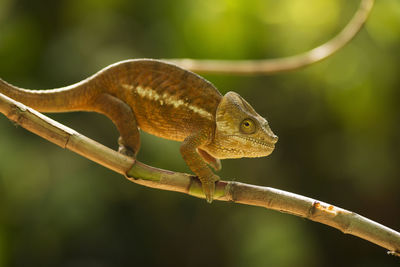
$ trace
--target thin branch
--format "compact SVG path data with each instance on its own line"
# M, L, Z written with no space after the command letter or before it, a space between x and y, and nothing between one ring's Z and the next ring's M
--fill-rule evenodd
M193 71L202 73L249 74L268 74L294 70L307 66L320 61L330 56L349 43L360 30L367 19L374 4L374 0L361 0L359 7L353 17L341 32L329 41L307 52L293 56L274 59L256 60L227 60L173 59L165 59L165 60L176 64L182 67Z
M56 144L61 147L66 148L121 174L134 183L158 189L180 192L200 198L204 198L201 185L198 179L192 175L164 170L149 166L119 153L92 140L28 107L5 96L0 93L0 112L11 120L32 132ZM276 189L229 181L219 181L216 186L215 200L228 201L262 207L299 216L334 227L345 233L354 235L388 249L390 254L399 255L400 249L400 233L357 214L310 198Z

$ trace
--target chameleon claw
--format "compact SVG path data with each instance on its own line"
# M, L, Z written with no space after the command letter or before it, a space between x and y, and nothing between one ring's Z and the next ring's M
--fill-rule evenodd
M212 203L214 194L215 192L215 182L213 181L209 181L211 182L204 182L202 183L203 191L205 195L206 200L208 203Z
M119 146L118 151L120 153L127 156L135 158L135 154L137 153L134 153L134 151L125 146Z
M118 142L119 146L118 148L118 152L124 155L135 158L136 156L136 154L134 150L127 146L125 144L122 138L120 137L119 136Z

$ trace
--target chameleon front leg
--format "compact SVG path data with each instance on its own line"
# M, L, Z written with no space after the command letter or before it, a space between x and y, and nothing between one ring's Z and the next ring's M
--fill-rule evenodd
M199 146L203 145L208 142L209 138L207 134L202 132L201 132L188 136L182 143L180 149L183 158L191 170L197 175L200 180L202 184L203 191L206 197L207 202L211 203L212 202L215 189L215 182L219 180L219 176L214 174L200 155L197 150Z
M124 102L120 99L106 93L103 93L96 98L91 105L94 110L99 113L106 115L116 126L119 132L120 136L118 141L119 145L119 152L125 154L129 156L135 157L138 152L140 148L140 135L134 114L132 110L129 105Z
M219 159L215 158L209 154L209 153L204 150L200 148L197 148L197 150L200 155L206 163L207 163L216 171L220 171L222 167L221 162Z

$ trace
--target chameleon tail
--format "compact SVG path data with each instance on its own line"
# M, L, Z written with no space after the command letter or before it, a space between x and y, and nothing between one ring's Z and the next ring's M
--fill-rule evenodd
M93 85L90 79L87 79L73 85L56 89L42 90L33 90L23 89L10 84L0 78L0 93L1 93L13 99L37 110L41 112L55 112L80 111L84 111L89 99L82 96L86 94L89 95L87 92L89 87Z

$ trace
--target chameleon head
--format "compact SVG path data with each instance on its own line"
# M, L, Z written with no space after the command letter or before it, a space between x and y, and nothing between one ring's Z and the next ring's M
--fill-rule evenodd
M235 92L228 92L222 99L218 106L216 114L216 128L213 141L205 148L210 154L216 158L221 158L262 157L267 156L272 153L278 138L271 130L266 119L262 117L253 109L251 105Z

